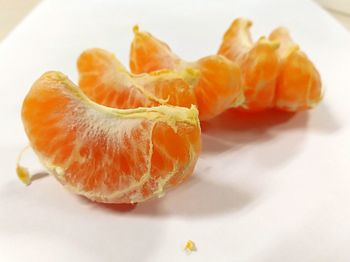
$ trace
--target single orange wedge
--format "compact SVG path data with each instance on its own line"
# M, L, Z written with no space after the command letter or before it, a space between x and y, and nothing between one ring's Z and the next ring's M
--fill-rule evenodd
M64 75L58 72L48 72L39 78L34 84L25 98L22 108L22 118L25 130L31 145L41 161L51 174L71 191L84 196L94 201L109 203L134 203L141 202L156 196L162 196L168 189L180 184L192 174L201 146L198 112L194 106L189 108L170 106L164 106L130 109L119 109L109 108L95 103L90 100Z
M275 104L277 108L288 111L298 111L311 108L317 105L322 99L322 87L320 75L313 63L309 59L305 53L301 51L298 45L294 43L287 29L285 28L277 28L270 34L269 39L280 42L280 47L277 53L281 62L279 73L276 85L276 100Z
M77 61L77 65L79 73L79 86L88 97L97 103L110 107L125 109L130 108L145 107L149 107L161 105L171 105L187 107L189 108L196 103L195 93L192 87L189 83L195 83L199 77L198 73L192 70L185 70L178 72L167 70L158 71L151 74L144 74L134 75L128 72L112 53L101 49L95 48L87 50L81 54Z

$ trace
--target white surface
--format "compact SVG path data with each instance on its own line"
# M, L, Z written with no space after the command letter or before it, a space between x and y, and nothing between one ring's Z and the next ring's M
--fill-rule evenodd
M350 1L348 0L316 0L320 3L326 7L343 13L350 14Z
M0 261L243 261L350 261L350 162L350 102L350 35L314 3L306 1L253 0L249 1L192 1L184 0L171 3L159 0L129 3L125 1L56 1L42 3L0 46L1 101L0 158ZM222 36L234 17L245 16L255 20L254 35L266 34L279 24L289 27L294 37L315 62L321 72L326 90L325 100L317 109L290 117L279 114L272 118L264 115L248 120L234 118L228 113L203 128L203 152L192 180L164 197L141 205L129 212L120 212L114 208L91 203L69 193L52 178L48 177L35 181L29 188L24 186L17 180L14 169L16 155L27 142L20 120L21 103L32 82L46 70L61 70L75 80L77 76L75 65L76 58L85 48L100 47L113 51L126 64L132 35L131 28L136 23L165 41L179 54L188 59L193 59L216 52ZM189 238L199 247L197 252L188 255L181 249Z

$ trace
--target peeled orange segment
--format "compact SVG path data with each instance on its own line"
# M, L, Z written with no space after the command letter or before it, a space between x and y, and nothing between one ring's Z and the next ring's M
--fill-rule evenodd
M130 68L133 73L149 73L156 70L169 69L179 71L190 68L199 70L201 74L199 81L195 86L195 91L200 120L208 120L220 114L228 108L237 106L243 102L243 93L241 83L241 75L240 68L234 63L222 56L216 55L205 57L195 62L186 62L172 52L168 45L148 33L139 31L137 25L134 29L134 38L131 45L130 58Z
M269 39L280 42L280 47L277 53L281 61L281 66L277 80L276 93L276 107L283 110L292 111L299 111L314 107L316 105L322 100L322 87L320 75L316 68L307 56L307 55L300 50L298 45L294 43L287 29L283 28L277 28L270 34Z
M179 67L183 62L177 55L173 53L169 46L164 42L155 37L147 32L139 31L139 27L137 25L133 27L134 38L131 44L130 57L130 68L133 73L138 73L138 74L147 72L148 73L158 70L163 69L175 69Z
M252 24L250 20L239 18L234 21L224 35L223 40L218 52L220 54L239 64L242 71L245 102L241 107L252 112L274 107L276 87L276 80L279 68L279 59L277 54L278 42L272 41L262 37L256 42L253 42L250 32L250 28Z
M32 147L45 167L64 185L70 190L97 202L116 203L130 203L141 202L156 196L162 196L166 190L183 182L192 174L201 146L198 113L195 107L187 108L171 106L165 106L131 109L115 109L102 106L91 101L64 75L58 72L48 72L39 78L34 84L24 100L22 110L22 118L24 126Z
M195 71L185 70L178 72L167 70L159 71L152 74L133 75L128 72L113 54L101 49L94 48L83 52L79 58L77 64L80 77L79 86L87 96L97 103L110 107L119 108L127 108L148 107L162 105L173 105L187 107L191 107L191 105L196 104L196 100L193 88L189 83L196 82L199 76Z
M241 82L241 73L239 68L222 56L213 55L205 57L197 61L195 65L202 73L201 77L195 89L195 93L200 117L201 120L209 120L220 114L227 109L240 105L244 100Z

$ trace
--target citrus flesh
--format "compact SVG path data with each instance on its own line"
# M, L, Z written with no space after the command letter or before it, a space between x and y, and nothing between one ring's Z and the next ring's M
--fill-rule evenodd
M277 53L280 59L281 63L276 85L276 106L277 108L289 111L298 111L311 108L317 105L322 99L322 87L320 74L314 65L304 52L301 51L298 45L294 43L287 29L281 27L276 29L270 34L269 39L280 42L280 47Z
M205 57L194 62L188 62L183 60L173 53L169 46L149 33L140 31L137 25L134 29L134 38L131 45L130 56L130 68L133 73L149 73L157 70L168 69L179 71L189 68L200 72L200 77L198 82L194 87L199 113L200 120L209 120L220 114L227 109L238 105L243 102L243 95L241 81L241 71L237 64L222 56L218 55L213 55Z
M272 32L268 39L262 37L254 43L251 36L250 31L252 23L249 19L239 18L234 20L230 27L225 33L220 47L218 53L238 63L241 67L243 79L245 102L242 106L243 110L254 111L259 111L271 108L275 108L287 111L298 111L307 109L316 105L321 99L321 82L319 74L313 64L292 40L287 30L283 28L279 28Z
M93 48L83 52L78 59L77 64L79 75L79 86L88 97L97 103L110 107L127 109L128 108L149 107L163 105L171 105L187 107L189 108L196 103L194 91L189 82L196 82L198 77L195 71L185 70L178 72L167 70L158 71L151 74L146 74L134 75L129 73L113 54L105 50L97 48Z
M146 108L128 109L119 109L109 108L95 103L90 100L64 75L58 72L47 72L35 82L24 100L22 108L22 118L26 133L32 147L45 167L64 185L70 190L94 201L109 203L134 203L141 202L156 196L162 196L166 190L183 182L192 174L201 146L198 113L195 107L187 108L171 106L162 106Z
M242 72L245 101L241 108L252 111L257 111L273 107L274 105L274 97L276 86L276 78L278 74L279 66L279 60L276 51L278 47L278 43L270 41L265 38L260 38L255 44L253 41L249 30L252 24L252 22L246 19L236 19L225 33L220 47L218 53L236 62L240 65Z

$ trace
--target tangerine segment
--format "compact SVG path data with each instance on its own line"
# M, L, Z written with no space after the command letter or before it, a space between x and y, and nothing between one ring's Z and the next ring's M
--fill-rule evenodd
M130 68L133 73L149 73L155 70L168 69L179 71L186 69L196 69L200 71L201 75L198 82L195 86L195 91L200 120L208 120L218 115L230 107L236 106L242 103L243 97L243 92L241 86L241 76L239 66L224 57L217 55L205 57L195 62L187 62L181 59L171 51L168 45L153 36L149 33L139 31L137 25L134 29L134 38L131 45L130 56Z
M130 68L133 73L139 74L144 73L148 73L162 69L174 69L178 67L178 65L182 63L181 59L171 51L170 47L164 42L155 37L147 32L143 32L139 31L139 28L136 24L133 28L134 38L131 44L130 55Z
M96 104L90 100L64 75L58 72L48 72L39 78L34 84L24 100L22 110L22 118L26 132L32 147L46 168L64 185L69 189L94 201L110 203L130 203L141 202L153 197L162 195L166 189L180 184L192 174L201 146L198 113L195 107L187 108L170 106L130 109L113 109Z
M276 95L276 107L283 110L290 111L299 111L314 107L322 98L322 87L320 75L313 63L309 59L305 53L300 50L298 45L294 43L287 29L283 28L277 28L270 34L269 38L273 41L279 41L281 45L278 51L278 54L281 61L281 66L277 80Z
M223 55L232 61L241 60L244 55L249 52L253 45L253 41L250 33L250 29L252 25L252 21L247 19L239 18L233 21L231 25L224 34L222 43L219 49L218 53Z
M79 86L87 96L97 103L110 107L119 108L131 108L156 106L166 104L187 107L191 107L191 105L196 103L194 91L187 81L184 78L194 81L199 77L197 73L187 70L179 73L174 71L166 70L149 75L148 74L134 75L130 74L116 58L113 54L101 49L95 48L84 51L78 59L77 65L80 77Z
M241 107L250 111L258 111L274 107L276 80L279 68L279 59L277 53L278 43L276 42L270 41L263 37L254 44L250 32L250 28L253 24L250 20L239 18L234 21L224 35L223 40L218 52L220 54L239 64L242 71L245 100L245 102Z
M197 61L196 66L203 73L199 81L197 88L195 88L195 93L197 100L197 104L200 114L201 120L208 120L222 113L224 109L230 108L241 104L244 100L242 89L241 76L241 72L238 66L230 62L223 56L212 55L203 58Z

